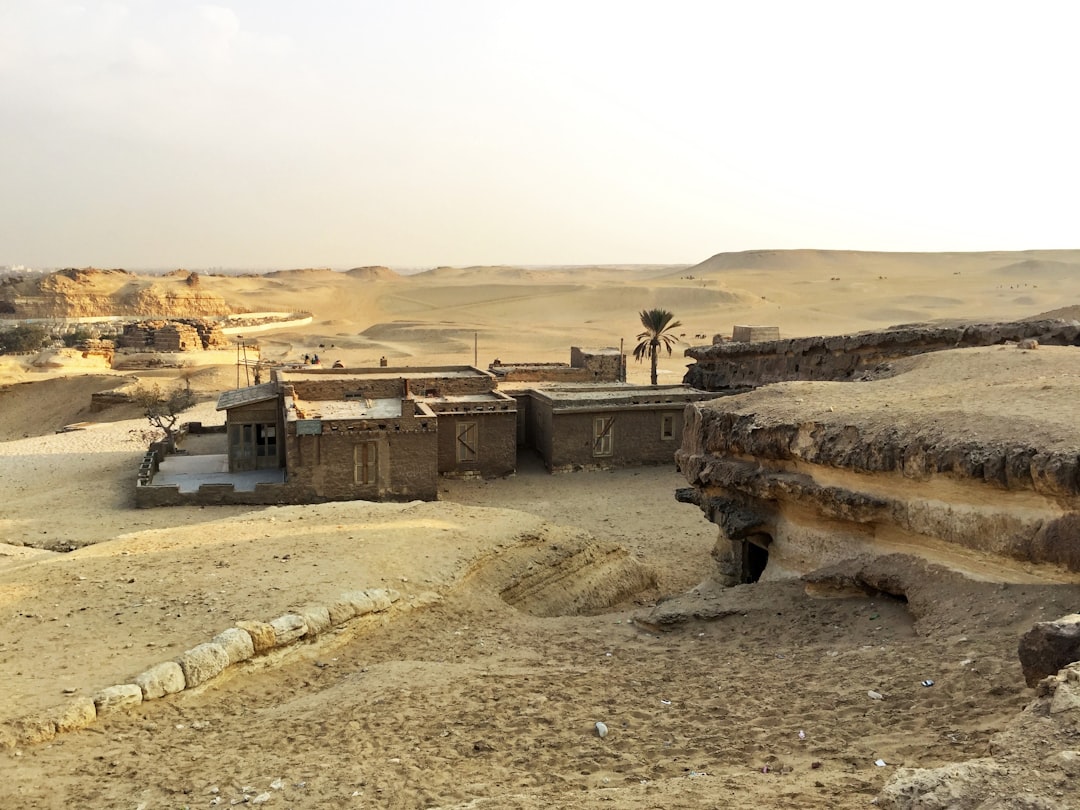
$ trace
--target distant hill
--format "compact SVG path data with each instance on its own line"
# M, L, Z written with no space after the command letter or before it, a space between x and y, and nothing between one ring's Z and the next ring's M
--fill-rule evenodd
M121 269L69 268L44 275L21 279L11 278L0 284L0 313L13 318L54 318L95 317L119 315L179 317L193 317L232 314L233 310L220 295L202 288L197 274L179 270L164 276L149 276L133 274Z
M875 274L914 269L957 272L974 271L1024 272L1025 268L1042 268L1048 265L1070 265L1080 263L1080 250L1050 250L924 253L920 252L894 252L797 249L793 250L758 250L719 253L681 272L688 275L705 276L734 271L814 271L835 275L856 272Z
M354 268L346 271L346 275L362 280L371 281L399 281L406 278L390 268L383 266L366 266Z

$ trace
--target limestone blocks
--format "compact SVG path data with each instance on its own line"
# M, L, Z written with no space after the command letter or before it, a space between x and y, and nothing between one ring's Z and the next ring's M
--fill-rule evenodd
M185 677L180 665L174 661L167 661L154 666L134 678L134 682L142 691L144 700L158 699L168 694L179 692L185 688Z
M124 684L104 688L93 695L93 701L98 715L102 715L122 709L138 706L143 700L141 688L134 684Z
M219 675L230 663L228 654L224 648L212 642L198 645L182 654L177 662L182 670L184 675L186 688L191 689Z
M275 633L275 646L279 647L286 646L304 637L307 632L307 623L301 615L289 613L272 620L270 624Z
M240 621L213 638L182 653L177 659L156 664L138 675L129 683L111 686L100 690L91 697L77 697L54 711L22 717L8 726L0 726L0 748L34 744L52 739L56 734L87 727L98 717L139 705L145 700L157 699L202 685L220 674L230 666L316 636L366 614L384 611L400 599L400 593L391 589L369 589L345 593L330 606L308 605L293 613L287 613L268 622L253 620Z

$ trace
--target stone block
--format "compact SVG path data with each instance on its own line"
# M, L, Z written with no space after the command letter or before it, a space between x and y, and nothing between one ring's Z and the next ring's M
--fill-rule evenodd
M397 592L389 589L370 589L365 592L373 602L375 611L378 612L388 609L400 596Z
M144 700L158 699L167 694L171 694L184 690L186 683L185 675L179 664L174 661L167 661L154 666L140 674L134 679L134 683L141 688Z
M98 716L136 706L142 702L142 691L140 687L134 684L124 684L105 688L96 693L93 697L93 702Z
M341 626L349 621L357 615L356 607L352 602L342 599L328 605L328 612L332 626Z
M228 653L219 645L211 643L203 643L185 652L177 661L183 672L187 689L193 688L217 676L229 665Z
M307 633L307 626L303 617L296 614L286 614L271 621L270 624L274 631L277 647L286 646L298 640Z
M248 660L255 655L253 637L245 630L239 627L233 627L222 632L212 639L211 643L219 645L226 651L230 664L234 664Z
M354 591L343 594L341 599L353 606L356 616L362 616L375 611L375 604L371 597L364 591Z
M1053 696L1050 706L1049 711L1052 716L1063 712L1075 711L1080 710L1080 686L1074 683L1068 682L1064 682L1059 684Z
M58 733L65 733L88 727L96 720L97 710L93 699L86 697L77 697L61 708L54 715L55 726Z
M42 714L36 714L20 718L13 723L13 730L18 744L25 745L34 745L53 739L56 734L56 727L55 720Z
M1034 687L1043 678L1054 675L1069 664L1080 660L1080 614L1070 614L1054 621L1037 623L1020 639L1018 653L1026 683L1030 687Z
M319 605L309 605L300 610L299 614L304 621L307 627L305 635L309 637L314 637L324 632L331 627L331 620L327 607Z
M252 641L254 654L263 654L273 649L277 646L275 630L270 623L252 620L238 621L236 626L248 633Z

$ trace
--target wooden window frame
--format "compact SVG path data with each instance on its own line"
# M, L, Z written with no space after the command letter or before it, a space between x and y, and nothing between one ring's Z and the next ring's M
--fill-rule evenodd
M593 418L593 430L592 453L593 457L609 457L613 455L614 444L613 440L614 416L598 416Z
M672 441L675 437L675 414L669 413L661 415L660 439L664 441Z

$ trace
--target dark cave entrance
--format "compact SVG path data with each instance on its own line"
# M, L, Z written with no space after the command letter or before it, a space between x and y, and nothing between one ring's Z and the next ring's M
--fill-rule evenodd
M742 544L742 583L753 583L759 581L767 567L769 560L768 546L772 543L772 537L764 533L756 533L745 539Z

